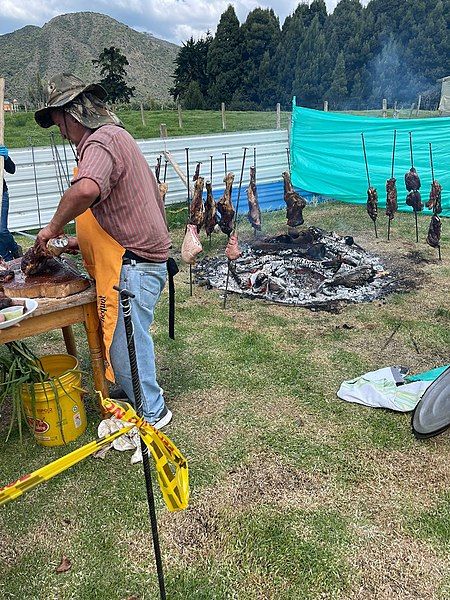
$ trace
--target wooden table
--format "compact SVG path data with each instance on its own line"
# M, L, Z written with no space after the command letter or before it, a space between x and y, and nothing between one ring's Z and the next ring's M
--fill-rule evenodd
M105 377L102 341L96 303L96 287L92 285L83 291L64 298L37 298L38 307L30 317L20 322L18 326L13 326L0 330L0 344L18 340L43 333L58 328L62 329L67 352L73 356L77 356L76 344L71 325L82 322L85 327L92 365L95 390L101 391L104 397L108 397L108 387Z

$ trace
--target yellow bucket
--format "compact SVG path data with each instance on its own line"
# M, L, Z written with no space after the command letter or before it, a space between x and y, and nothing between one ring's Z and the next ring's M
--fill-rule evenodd
M85 431L87 423L84 405L82 398L81 377L77 359L69 354L43 356L40 360L44 369L50 376L53 381L22 386L21 395L24 410L28 424L38 443L44 446L59 446L75 440ZM34 402L32 397L31 388L34 388Z

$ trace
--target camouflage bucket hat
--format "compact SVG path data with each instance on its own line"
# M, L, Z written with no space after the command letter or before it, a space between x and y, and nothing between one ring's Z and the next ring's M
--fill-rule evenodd
M87 85L79 78L72 74L66 73L62 73L51 78L48 85L49 99L46 107L35 112L35 120L42 128L47 128L53 125L51 114L52 108L59 108L65 106L83 93L88 92L102 101L106 98L107 94L106 90L100 84L91 84Z

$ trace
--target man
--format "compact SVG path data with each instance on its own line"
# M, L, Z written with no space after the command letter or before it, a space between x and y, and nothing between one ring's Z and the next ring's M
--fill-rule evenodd
M9 200L9 194L7 185L5 179L3 179L3 186L0 223L0 255L4 260L9 261L15 258L22 256L22 249L17 243L8 228ZM4 158L4 170L10 174L14 174L16 169L15 164L9 155L8 149L4 146L0 144L0 156Z
M63 137L76 145L78 163L71 186L64 194L50 223L39 232L35 244L45 250L48 240L62 234L65 225L75 218L77 238L70 238L69 250L80 250L87 270L96 281L98 309L103 331L108 379L121 385L128 398L134 399L122 310L114 284L124 287L135 295L132 305L132 315L138 366L143 399L144 418L159 429L170 422L172 414L165 404L162 390L156 380L154 348L149 329L153 321L154 309L165 284L170 243L163 205L155 178L137 144L114 113L105 106L106 91L99 85L87 85L73 74L61 74L50 79L48 107L35 112L35 119L41 127L58 126Z

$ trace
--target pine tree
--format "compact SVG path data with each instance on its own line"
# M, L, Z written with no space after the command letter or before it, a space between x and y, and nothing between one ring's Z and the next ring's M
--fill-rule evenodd
M317 13L307 30L306 34L298 49L295 70L295 77L291 94L297 96L297 102L303 106L315 108L322 102L323 94L323 82L326 75L326 71L328 64L328 58L326 47L325 35L320 24L319 15Z
M170 93L176 100L185 98L188 89L191 82L197 82L203 99L207 96L208 88L207 59L209 47L213 39L208 32L205 38L200 38L196 42L192 36L187 42L183 43L175 60L176 68L173 77L175 81L174 86L170 89Z
M242 41L239 21L238 20L233 7L230 5L227 9L221 16L217 29L216 34L209 47L207 58L207 72L209 80L208 94L211 107L217 108L221 102L229 102L233 96L240 82L241 71Z
M182 102L184 108L188 110L192 110L194 109L201 110L205 108L205 103L203 95L198 81L192 80L189 84L186 91L183 95Z
M337 55L336 64L332 76L332 82L327 94L327 98L331 104L333 109L341 108L344 104L348 93L347 87L346 70L344 52L342 51Z
M104 48L97 59L92 60L92 63L100 69L100 73L103 77L99 83L106 89L108 96L108 100L113 103L120 102L129 103L130 99L134 94L135 88L127 86L125 79L127 75L125 67L129 65L127 58L119 51L121 50L112 46L108 48Z
M264 100L269 100L270 95L265 88L268 84L267 76L269 71L270 58L274 55L280 39L280 30L279 21L272 9L265 9L257 8L249 13L245 22L241 27L242 41L242 76L237 89L242 97L246 97L248 101L257 105L264 104ZM266 72L264 81L260 81L261 69L261 63L267 52L266 63L263 68Z

